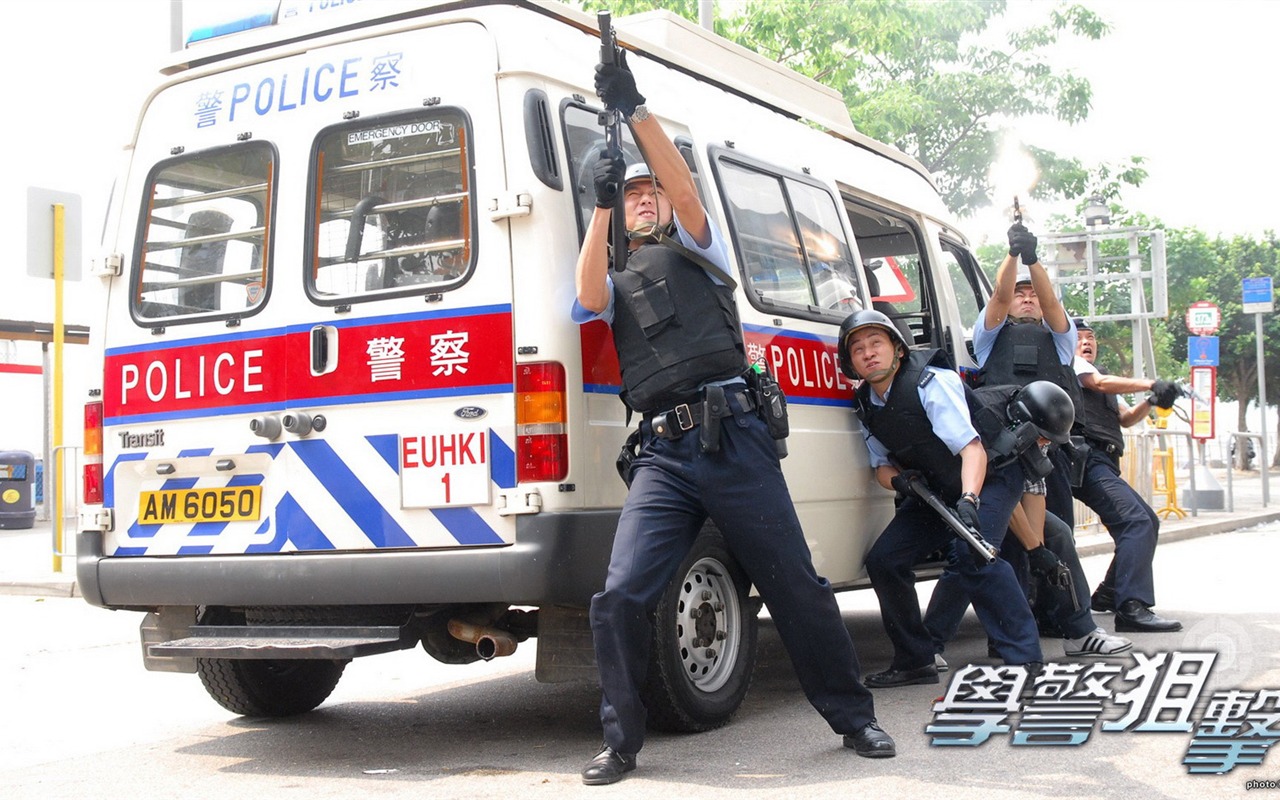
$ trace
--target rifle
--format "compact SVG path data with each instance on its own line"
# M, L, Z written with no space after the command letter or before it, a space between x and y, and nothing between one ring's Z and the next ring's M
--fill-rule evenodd
M965 525L919 477L911 476L907 484L915 494L935 511L952 530L975 551L985 564L993 563L997 558L996 550L992 545L981 538L979 534Z
M625 198L619 187L615 187L616 197L611 219L611 230L613 262L613 269L618 272L624 271L628 253L628 240L626 235ZM599 11L597 15L601 42L601 63L618 66L620 58L616 37L611 21L611 11ZM606 110L601 113L599 122L605 129L605 141L606 151L612 159L622 157L621 138L621 115L619 110Z

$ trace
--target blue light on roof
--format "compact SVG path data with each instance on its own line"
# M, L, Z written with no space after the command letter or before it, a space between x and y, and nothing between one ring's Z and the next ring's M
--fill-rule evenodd
M275 23L275 11L259 13L247 17L193 29L187 37L186 44L188 47L193 43L210 39L255 28L270 26Z

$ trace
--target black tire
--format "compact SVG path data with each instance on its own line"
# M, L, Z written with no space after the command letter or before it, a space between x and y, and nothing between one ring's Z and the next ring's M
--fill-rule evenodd
M749 596L750 585L744 572L729 553L718 530L704 529L661 599L656 612L649 668L643 694L650 729L672 732L701 732L725 725L740 706L748 690L756 656L759 604Z
M253 717L287 717L307 712L317 707L332 693L343 673L347 662L303 659L262 660L196 658L196 671L209 695L220 705L232 713ZM245 615L220 608L201 609L199 623L220 625L245 624ZM285 613L257 613L252 621L256 624L287 624L294 621L302 621L311 615L293 610Z
M319 706L334 690L345 668L345 662L294 659L280 660L201 659L196 659L197 673L210 696L224 708L236 714L253 717L287 717L307 712Z

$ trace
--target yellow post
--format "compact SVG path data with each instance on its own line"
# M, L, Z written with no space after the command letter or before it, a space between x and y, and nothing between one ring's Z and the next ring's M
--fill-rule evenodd
M1174 461L1175 457L1174 450L1153 450L1153 495L1163 494L1165 498L1165 505L1154 513L1165 518L1175 514L1180 518L1186 517L1186 512L1178 504Z
M51 486L58 486L63 476L62 464L63 366L62 362L64 341L63 294L65 235L65 206L56 202L53 207L53 272L55 291L53 380L52 439L53 469ZM57 499L53 512L54 539L53 572L62 572L61 554L64 550L63 509L63 491L55 489L54 495Z

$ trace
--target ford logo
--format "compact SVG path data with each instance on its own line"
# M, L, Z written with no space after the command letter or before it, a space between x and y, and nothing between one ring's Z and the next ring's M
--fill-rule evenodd
M455 416L464 419L472 420L473 419L479 419L487 415L487 410L476 406L466 406L458 408L454 412Z

